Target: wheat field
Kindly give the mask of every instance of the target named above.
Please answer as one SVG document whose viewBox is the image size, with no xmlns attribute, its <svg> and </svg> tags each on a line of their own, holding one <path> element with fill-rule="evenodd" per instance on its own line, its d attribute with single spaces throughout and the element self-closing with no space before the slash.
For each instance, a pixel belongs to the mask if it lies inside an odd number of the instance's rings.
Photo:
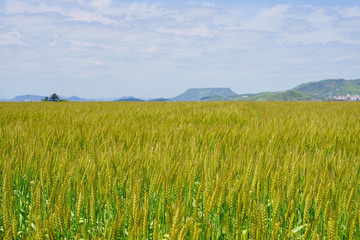
<svg viewBox="0 0 360 240">
<path fill-rule="evenodd" d="M 360 239 L 360 103 L 314 103 L 308 102 L 286 103 L 220 102 L 160 103 L 63 103 L 0 103 L 0 238 L 5 239 Z"/>
</svg>

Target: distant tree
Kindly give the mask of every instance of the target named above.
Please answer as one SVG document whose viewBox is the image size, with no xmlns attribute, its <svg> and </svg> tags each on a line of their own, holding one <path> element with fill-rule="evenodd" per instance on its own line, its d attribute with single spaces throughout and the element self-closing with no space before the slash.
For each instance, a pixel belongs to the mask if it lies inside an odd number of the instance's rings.
<svg viewBox="0 0 360 240">
<path fill-rule="evenodd" d="M 49 97 L 44 97 L 46 98 L 41 99 L 41 101 L 49 101 Z"/>
<path fill-rule="evenodd" d="M 54 93 L 50 96 L 49 101 L 56 102 L 60 101 L 60 100 L 59 96 L 55 93 Z"/>
</svg>

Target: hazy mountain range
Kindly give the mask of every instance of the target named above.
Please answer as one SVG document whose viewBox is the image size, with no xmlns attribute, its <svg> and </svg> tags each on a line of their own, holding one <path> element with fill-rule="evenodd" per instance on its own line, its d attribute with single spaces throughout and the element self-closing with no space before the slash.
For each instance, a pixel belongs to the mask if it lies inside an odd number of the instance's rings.
<svg viewBox="0 0 360 240">
<path fill-rule="evenodd" d="M 345 100 L 350 96 L 358 96 L 360 101 L 360 79 L 354 80 L 332 79 L 315 82 L 311 82 L 302 84 L 292 89 L 278 92 L 264 92 L 253 94 L 237 94 L 229 88 L 190 88 L 183 93 L 172 98 L 168 98 L 145 99 L 129 96 L 118 98 L 84 99 L 76 96 L 68 97 L 62 97 L 60 98 L 69 101 L 75 101 L 79 102 L 84 101 L 136 101 L 195 101 L 306 101 L 317 100 L 321 101 L 328 100 L 341 99 Z M 45 96 L 31 95 L 21 95 L 9 100 L 0 100 L 3 101 L 28 102 L 38 102 L 45 98 Z"/>
</svg>

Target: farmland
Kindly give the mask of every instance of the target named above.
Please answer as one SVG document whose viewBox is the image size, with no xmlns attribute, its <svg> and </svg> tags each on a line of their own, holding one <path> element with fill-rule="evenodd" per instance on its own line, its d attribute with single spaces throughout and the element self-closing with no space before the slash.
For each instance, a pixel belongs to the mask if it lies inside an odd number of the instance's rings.
<svg viewBox="0 0 360 240">
<path fill-rule="evenodd" d="M 356 103 L 301 102 L 295 103 L 213 102 L 170 103 L 80 103 L 65 102 L 61 103 L 0 103 L 0 238 L 11 239 L 262 239 L 360 239 L 360 105 Z"/>
</svg>

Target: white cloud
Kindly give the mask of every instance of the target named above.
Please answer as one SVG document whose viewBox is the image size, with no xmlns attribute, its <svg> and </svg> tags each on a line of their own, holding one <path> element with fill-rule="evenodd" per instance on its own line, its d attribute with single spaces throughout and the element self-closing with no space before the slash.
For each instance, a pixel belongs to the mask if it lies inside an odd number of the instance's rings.
<svg viewBox="0 0 360 240">
<path fill-rule="evenodd" d="M 360 17 L 360 6 L 352 6 L 354 7 L 336 8 L 337 12 L 339 12 L 342 17 Z"/>
<path fill-rule="evenodd" d="M 339 62 L 353 59 L 355 57 L 348 55 L 339 55 L 341 56 L 334 57 L 330 59 L 330 61 L 335 62 Z"/>
<path fill-rule="evenodd" d="M 69 18 L 70 21 L 77 21 L 90 22 L 88 23 L 94 22 L 98 22 L 102 23 L 106 25 L 113 24 L 117 24 L 117 22 L 116 21 L 109 18 L 105 17 L 100 14 L 93 12 L 87 11 L 80 9 L 76 8 L 68 9 L 62 9 L 61 7 L 51 6 L 46 5 L 42 3 L 38 7 L 34 12 L 36 13 L 40 13 L 53 12 L 58 13 L 64 16 Z"/>
<path fill-rule="evenodd" d="M 352 30 L 360 30 L 360 16 L 358 17 L 350 17 L 339 19 L 336 23 L 336 27 L 343 29 Z"/>
<path fill-rule="evenodd" d="M 111 4 L 111 0 L 94 0 L 90 2 L 89 5 L 94 7 L 99 8 L 107 7 Z"/>
<path fill-rule="evenodd" d="M 287 33 L 283 33 L 279 34 L 280 38 L 276 41 L 280 44 L 294 44 L 298 43 L 305 44 L 325 44 L 333 42 L 337 42 L 345 44 L 360 44 L 360 42 L 352 40 L 349 39 L 342 35 L 339 31 L 335 30 L 332 28 L 323 28 L 325 29 L 320 29 L 316 31 L 311 32 L 291 33 L 293 34 Z"/>
<path fill-rule="evenodd" d="M 43 13 L 57 13 L 68 18 L 69 21 L 77 21 L 90 22 L 88 23 L 95 22 L 99 22 L 106 25 L 117 24 L 117 21 L 116 21 L 96 12 L 94 12 L 76 7 L 66 7 L 66 8 L 61 5 L 48 5 L 43 2 L 37 3 L 32 4 L 27 2 L 21 1 L 11 1 L 7 0 L 5 6 L 5 10 L 3 11 L 7 14 L 19 14 L 28 13 L 32 14 Z M 100 6 L 99 4 L 95 6 Z M 101 6 L 106 6 L 105 4 Z"/>
<path fill-rule="evenodd" d="M 166 28 L 164 27 L 154 28 L 154 30 L 160 33 L 164 33 L 176 35 L 186 36 L 191 37 L 191 36 L 204 37 L 213 37 L 214 35 L 213 31 L 206 25 L 204 24 L 199 24 L 201 25 L 187 27 L 177 28 Z"/>
<path fill-rule="evenodd" d="M 121 77 L 132 80 L 137 79 L 141 84 L 141 79 L 162 79 L 163 83 L 172 79 L 200 79 L 205 83 L 210 79 L 225 79 L 235 83 L 241 79 L 252 79 L 260 76 L 283 76 L 287 79 L 294 76 L 318 76 L 328 71 L 327 77 L 341 69 L 349 70 L 349 74 L 344 77 L 359 73 L 353 66 L 358 66 L 360 47 L 360 7 L 324 7 L 285 5 L 277 4 L 267 7 L 220 3 L 179 2 L 175 4 L 163 1 L 158 3 L 102 0 L 69 0 L 55 1 L 33 0 L 5 0 L 4 8 L 0 10 L 0 42 L 1 60 L 0 75 L 21 75 L 16 69 L 17 65 L 36 78 L 40 71 L 32 66 L 37 65 L 50 76 L 57 76 L 57 71 L 68 76 L 85 76 L 91 78 L 97 74 L 99 80 L 108 78 L 114 83 Z M 11 47 L 7 45 L 16 45 L 25 47 Z"/>
<path fill-rule="evenodd" d="M 119 51 L 122 52 L 126 50 L 127 49 L 123 48 L 113 45 L 98 43 L 89 42 L 85 41 L 73 40 L 67 40 L 65 41 L 69 43 L 73 46 L 83 48 L 90 48 L 88 47 L 97 48 L 101 48 L 115 51 Z"/>
<path fill-rule="evenodd" d="M 290 33 L 306 32 L 314 30 L 311 24 L 305 20 L 301 19 L 287 18 L 283 20 L 283 30 Z"/>
<path fill-rule="evenodd" d="M 4 12 L 7 14 L 18 14 L 27 12 L 33 10 L 33 5 L 30 4 L 26 2 L 22 1 L 12 0 L 14 1 L 6 1 L 5 4 Z"/>
<path fill-rule="evenodd" d="M 82 10 L 77 9 L 73 9 L 66 13 L 67 12 L 63 12 L 62 14 L 70 17 L 70 20 L 75 21 L 94 22 L 98 22 L 102 23 L 106 25 L 112 24 L 116 24 L 118 22 L 116 21 L 111 19 L 94 13 Z"/>
<path fill-rule="evenodd" d="M 17 45 L 26 46 L 26 44 L 22 41 L 21 40 L 22 34 L 16 31 L 11 31 L 13 32 L 1 33 L 0 34 L 0 45 Z"/>
<path fill-rule="evenodd" d="M 218 10 L 213 8 L 203 7 L 198 7 L 194 8 L 191 8 L 187 10 L 186 11 L 186 15 L 193 18 L 209 18 L 215 16 L 218 12 Z"/>
<path fill-rule="evenodd" d="M 310 23 L 314 28 L 321 29 L 328 28 L 332 27 L 334 23 L 337 19 L 337 17 L 336 13 L 331 11 L 329 12 L 322 8 L 317 7 L 313 7 L 310 12 L 309 14 L 302 16 L 297 17 L 300 19 L 303 19 Z"/>
<path fill-rule="evenodd" d="M 246 19 L 240 24 L 241 28 L 241 29 L 258 31 L 275 32 L 280 31 L 283 24 L 284 16 L 285 18 L 284 13 L 291 7 L 287 5 L 278 5 L 268 9 L 262 9 L 256 16 Z"/>
<path fill-rule="evenodd" d="M 48 5 L 41 1 L 29 2 L 15 0 L 6 2 L 5 13 L 21 15 L 21 13 L 57 13 L 69 21 L 85 22 L 90 24 L 96 22 L 111 26 L 126 26 L 130 29 L 138 29 L 139 32 L 154 31 L 158 33 L 165 33 L 177 36 L 198 37 L 217 37 L 222 42 L 231 45 L 242 42 L 254 41 L 253 36 L 240 36 L 237 31 L 268 33 L 273 34 L 271 42 L 277 44 L 325 44 L 331 42 L 341 42 L 345 44 L 358 44 L 356 32 L 360 31 L 360 18 L 355 16 L 360 15 L 360 7 L 326 9 L 320 7 L 304 6 L 276 5 L 270 8 L 254 9 L 248 11 L 244 8 L 226 9 L 213 4 L 192 2 L 188 2 L 180 8 L 175 9 L 165 4 L 150 4 L 141 2 L 131 3 L 116 3 L 109 0 L 93 0 L 87 4 L 95 8 L 93 9 L 87 7 L 78 1 L 78 5 L 52 4 Z M 146 22 L 136 21 L 146 19 Z M 55 41 L 50 45 L 56 45 Z M 232 34 L 223 34 L 227 32 Z"/>
<path fill-rule="evenodd" d="M 162 8 L 155 4 L 151 5 L 149 5 L 145 3 L 132 3 L 132 4 L 123 6 L 114 10 L 113 14 L 115 15 L 120 14 L 120 16 L 123 15 L 125 16 L 126 20 L 130 21 L 134 20 L 151 18 L 160 17 L 164 16 L 166 13 Z"/>
<path fill-rule="evenodd" d="M 70 66 L 70 69 L 75 67 L 76 68 L 89 68 L 98 67 L 104 64 L 101 61 L 92 59 L 93 58 L 81 58 L 63 57 L 65 58 L 60 58 L 56 60 L 56 63 L 60 64 L 61 68 L 62 66 L 63 71 L 68 71 Z"/>
<path fill-rule="evenodd" d="M 148 19 L 155 18 L 159 18 L 164 16 L 168 13 L 162 8 L 157 4 L 150 4 L 138 2 L 129 4 L 121 3 L 117 2 L 117 4 L 104 3 L 100 5 L 101 4 L 94 6 L 91 2 L 89 6 L 95 7 L 95 13 L 107 18 L 117 19 L 119 24 L 126 22 L 130 22 L 138 20 Z"/>
<path fill-rule="evenodd" d="M 138 52 L 143 53 L 156 53 L 157 51 L 156 47 L 152 46 L 151 47 L 143 49 L 139 49 Z"/>
</svg>

